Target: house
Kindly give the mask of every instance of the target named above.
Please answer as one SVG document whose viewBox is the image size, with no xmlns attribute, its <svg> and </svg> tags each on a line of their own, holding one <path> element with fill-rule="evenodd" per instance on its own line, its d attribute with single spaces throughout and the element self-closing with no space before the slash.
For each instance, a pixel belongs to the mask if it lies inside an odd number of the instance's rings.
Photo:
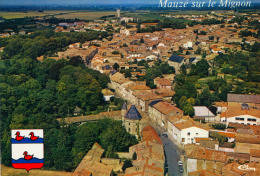
<svg viewBox="0 0 260 176">
<path fill-rule="evenodd" d="M 101 146 L 97 143 L 94 143 L 94 145 L 92 147 L 85 156 L 75 170 L 73 174 L 73 176 L 79 176 L 83 175 L 94 176 L 101 176 L 99 175 L 106 176 L 113 176 L 113 170 L 111 167 L 100 162 L 101 160 L 101 156 L 103 155 L 104 151 Z"/>
<path fill-rule="evenodd" d="M 197 122 L 191 119 L 190 119 L 186 121 L 173 123 L 171 128 L 168 128 L 168 131 L 177 142 L 181 144 L 189 144 L 196 143 L 195 138 L 208 138 L 209 136 L 209 129 L 208 125 Z"/>
<path fill-rule="evenodd" d="M 82 109 L 80 109 L 76 104 L 76 106 L 73 113 L 75 115 L 73 116 L 78 116 L 82 114 Z"/>
<path fill-rule="evenodd" d="M 140 114 L 135 106 L 136 105 L 132 105 L 128 110 L 126 105 L 124 102 L 124 104 L 121 111 L 122 111 L 122 116 L 123 126 L 127 129 L 125 130 L 131 134 L 136 135 L 134 136 L 138 137 L 139 131 L 139 122 L 142 118 L 141 114 Z"/>
<path fill-rule="evenodd" d="M 212 150 L 207 149 L 201 146 L 194 144 L 189 144 L 184 146 L 185 151 L 186 155 L 187 167 L 187 171 L 188 173 L 197 171 L 202 170 L 211 170 L 213 169 L 220 172 L 222 171 L 222 168 L 225 164 L 227 160 L 227 154 L 224 152 Z"/>
<path fill-rule="evenodd" d="M 168 119 L 171 119 L 171 121 L 174 121 L 182 119 L 183 115 L 183 111 L 169 103 L 159 100 L 155 100 L 150 103 L 148 109 L 149 117 L 157 124 L 163 127 L 168 128 Z M 173 120 L 174 119 L 176 120 Z"/>
<path fill-rule="evenodd" d="M 204 120 L 206 122 L 212 122 L 216 121 L 215 116 L 206 106 L 193 106 L 195 112 L 194 119 Z"/>
<path fill-rule="evenodd" d="M 137 104 L 138 106 L 141 110 L 146 112 L 149 111 L 149 105 L 152 101 L 157 100 L 162 100 L 162 96 L 160 95 L 155 94 L 157 93 L 151 92 L 149 91 L 151 90 L 146 90 L 142 91 L 135 91 L 133 94 L 135 98 L 134 98 L 136 106 Z"/>
<path fill-rule="evenodd" d="M 193 43 L 190 41 L 189 41 L 185 43 L 184 42 L 183 47 L 186 49 L 188 49 L 193 47 Z"/>
<path fill-rule="evenodd" d="M 186 60 L 185 57 L 176 55 L 171 55 L 169 59 L 168 58 L 168 63 L 169 65 L 174 67 L 177 74 L 178 72 L 179 74 L 179 71 L 180 67 L 184 64 L 186 64 Z"/>
<path fill-rule="evenodd" d="M 163 146 L 162 142 L 159 136 L 154 128 L 149 125 L 146 126 L 146 127 L 142 129 L 141 134 L 141 141 L 140 143 L 130 147 L 129 150 L 129 155 L 132 156 L 135 152 L 137 156 L 137 159 L 132 161 L 133 166 L 126 169 L 125 174 L 125 176 L 143 175 L 146 176 L 154 175 L 159 176 L 163 176 L 164 174 L 164 170 L 165 158 Z"/>
<path fill-rule="evenodd" d="M 102 89 L 102 93 L 104 96 L 105 101 L 110 101 L 111 97 L 115 97 L 114 96 L 113 92 L 109 89 Z"/>
<path fill-rule="evenodd" d="M 260 138 L 254 137 L 241 137 L 239 136 L 235 138 L 236 144 L 235 149 L 234 147 L 235 152 L 240 153 L 245 153 L 250 154 L 250 150 L 253 149 L 259 150 L 260 146 Z"/>
<path fill-rule="evenodd" d="M 222 112 L 220 116 L 222 122 L 226 122 L 227 127 L 230 122 L 234 123 L 237 123 L 249 125 L 260 125 L 260 109 L 258 109 L 250 107 L 249 106 L 247 103 L 242 103 L 242 104 L 234 102 L 230 103 L 229 103 L 228 107 L 226 111 L 227 112 Z"/>
<path fill-rule="evenodd" d="M 131 28 L 127 29 L 122 29 L 120 30 L 120 34 L 124 34 L 128 36 L 131 35 L 133 35 L 137 33 L 137 28 Z"/>
<path fill-rule="evenodd" d="M 159 77 L 154 79 L 154 83 L 157 87 L 157 88 L 161 89 L 159 88 L 165 88 L 171 90 L 172 88 L 172 83 L 170 82 L 171 81 L 165 78 L 161 78 Z"/>
<path fill-rule="evenodd" d="M 248 104 L 249 108 L 258 107 L 260 108 L 260 95 L 253 95 L 237 94 L 229 94 L 228 93 L 227 98 L 228 105 L 230 105 L 234 103 L 239 103 L 243 104 L 244 103 Z"/>
<path fill-rule="evenodd" d="M 19 31 L 19 35 L 25 35 L 27 33 L 24 31 Z"/>
</svg>

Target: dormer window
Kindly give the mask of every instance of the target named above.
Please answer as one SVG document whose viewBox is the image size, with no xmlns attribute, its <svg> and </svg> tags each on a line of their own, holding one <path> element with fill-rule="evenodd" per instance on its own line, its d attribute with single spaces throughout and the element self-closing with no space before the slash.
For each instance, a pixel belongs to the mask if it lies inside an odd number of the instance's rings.
<svg viewBox="0 0 260 176">
<path fill-rule="evenodd" d="M 190 132 L 188 132 L 187 135 L 190 136 Z"/>
</svg>

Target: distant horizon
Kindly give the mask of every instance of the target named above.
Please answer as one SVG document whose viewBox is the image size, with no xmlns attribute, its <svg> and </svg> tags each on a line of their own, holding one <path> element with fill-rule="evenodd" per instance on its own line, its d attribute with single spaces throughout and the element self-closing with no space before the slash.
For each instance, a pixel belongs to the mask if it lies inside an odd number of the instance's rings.
<svg viewBox="0 0 260 176">
<path fill-rule="evenodd" d="M 1 0 L 0 4 L 0 8 L 2 6 L 45 6 L 43 5 L 50 6 L 75 6 L 79 5 L 96 6 L 122 5 L 155 5 L 159 4 L 160 0 L 141 0 L 143 1 L 137 0 L 98 0 L 100 1 L 92 0 L 45 0 L 37 0 L 39 1 L 31 0 L 24 0 L 21 4 L 21 0 Z M 257 1 L 259 0 L 252 0 L 251 2 L 254 4 L 260 4 L 260 2 Z M 179 2 L 183 0 L 181 0 L 168 0 L 168 2 Z M 188 0 L 188 2 L 192 2 L 193 0 Z M 198 1 L 204 1 L 206 0 L 196 0 Z"/>
</svg>

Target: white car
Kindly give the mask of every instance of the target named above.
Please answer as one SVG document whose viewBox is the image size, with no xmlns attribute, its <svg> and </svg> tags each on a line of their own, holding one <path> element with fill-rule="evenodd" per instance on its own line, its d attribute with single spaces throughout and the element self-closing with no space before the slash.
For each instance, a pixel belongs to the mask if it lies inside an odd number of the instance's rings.
<svg viewBox="0 0 260 176">
<path fill-rule="evenodd" d="M 183 165 L 182 161 L 178 161 L 178 165 L 181 166 Z"/>
</svg>

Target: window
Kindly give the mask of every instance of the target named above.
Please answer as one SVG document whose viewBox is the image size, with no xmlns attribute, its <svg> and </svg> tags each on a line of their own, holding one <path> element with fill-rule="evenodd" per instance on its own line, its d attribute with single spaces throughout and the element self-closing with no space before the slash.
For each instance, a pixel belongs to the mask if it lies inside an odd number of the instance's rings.
<svg viewBox="0 0 260 176">
<path fill-rule="evenodd" d="M 198 133 L 195 134 L 198 135 Z"/>
<path fill-rule="evenodd" d="M 130 127 L 130 122 L 129 125 Z"/>
<path fill-rule="evenodd" d="M 247 121 L 252 121 L 256 122 L 256 119 L 250 118 L 248 118 Z"/>
<path fill-rule="evenodd" d="M 235 119 L 240 121 L 244 121 L 244 118 L 238 117 L 235 118 Z"/>
<path fill-rule="evenodd" d="M 130 132 L 130 128 L 129 127 L 128 132 Z"/>
<path fill-rule="evenodd" d="M 185 142 L 185 138 L 182 138 L 182 142 Z"/>
<path fill-rule="evenodd" d="M 190 136 L 190 132 L 188 132 L 187 135 Z"/>
</svg>

